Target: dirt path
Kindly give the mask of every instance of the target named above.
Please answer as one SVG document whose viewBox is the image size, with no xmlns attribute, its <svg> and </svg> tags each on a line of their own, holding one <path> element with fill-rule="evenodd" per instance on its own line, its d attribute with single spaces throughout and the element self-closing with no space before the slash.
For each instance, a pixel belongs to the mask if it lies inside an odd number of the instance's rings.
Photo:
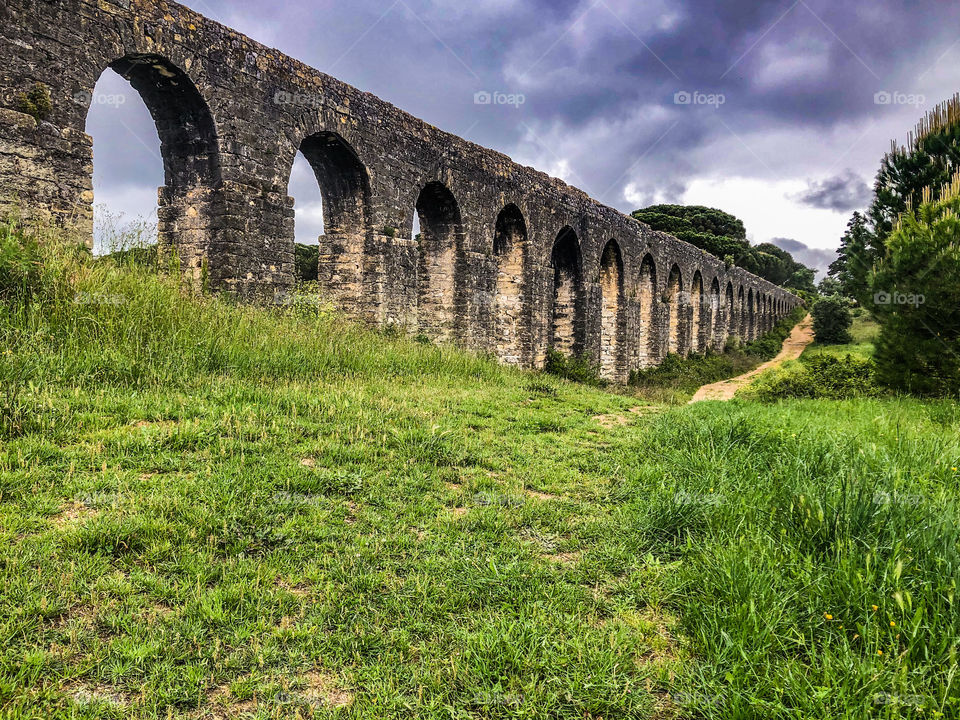
<svg viewBox="0 0 960 720">
<path fill-rule="evenodd" d="M 786 340 L 779 354 L 772 360 L 741 376 L 701 387 L 694 396 L 690 403 L 694 403 L 709 400 L 727 401 L 733 398 L 738 390 L 751 382 L 757 376 L 768 370 L 779 366 L 789 360 L 797 359 L 814 340 L 812 325 L 812 319 L 809 315 L 798 324 Z"/>
</svg>

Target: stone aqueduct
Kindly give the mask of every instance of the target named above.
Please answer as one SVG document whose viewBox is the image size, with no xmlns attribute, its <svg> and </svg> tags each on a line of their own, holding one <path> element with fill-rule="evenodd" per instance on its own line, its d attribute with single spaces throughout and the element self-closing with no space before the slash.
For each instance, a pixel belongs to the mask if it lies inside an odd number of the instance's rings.
<svg viewBox="0 0 960 720">
<path fill-rule="evenodd" d="M 791 293 L 596 202 L 577 189 L 422 122 L 392 106 L 253 41 L 178 4 L 156 0 L 4 0 L 0 7 L 0 205 L 92 231 L 92 139 L 83 132 L 96 81 L 108 67 L 123 75 L 140 94 L 157 124 L 165 173 L 158 209 L 161 248 L 174 248 L 189 278 L 247 297 L 282 294 L 293 284 L 294 212 L 287 188 L 294 158 L 301 150 L 315 171 L 323 199 L 326 233 L 321 239 L 320 282 L 334 304 L 369 323 L 398 325 L 524 366 L 542 366 L 549 348 L 592 359 L 609 379 L 624 380 L 631 369 L 655 365 L 669 352 L 688 353 L 723 346 L 730 334 L 752 340 L 801 302 Z M 49 88 L 53 111 L 40 122 L 19 110 L 18 96 L 38 83 Z M 415 209 L 421 221 L 421 239 L 412 239 Z"/>
</svg>

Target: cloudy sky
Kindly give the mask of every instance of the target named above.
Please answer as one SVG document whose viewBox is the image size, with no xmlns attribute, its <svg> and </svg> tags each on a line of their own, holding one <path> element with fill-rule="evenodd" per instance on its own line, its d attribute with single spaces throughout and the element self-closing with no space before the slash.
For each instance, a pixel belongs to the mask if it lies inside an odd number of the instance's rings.
<svg viewBox="0 0 960 720">
<path fill-rule="evenodd" d="M 960 3 L 930 0 L 644 0 L 281 0 L 188 0 L 187 5 L 363 90 L 368 91 L 437 126 L 561 178 L 625 213 L 653 203 L 703 204 L 720 208 L 743 218 L 753 243 L 774 241 L 812 266 L 828 263 L 852 211 L 868 205 L 874 173 L 892 138 L 903 141 L 923 112 L 960 89 Z M 102 98 L 92 109 L 87 128 L 95 138 L 95 202 L 131 216 L 154 213 L 157 186 L 163 183 L 155 130 L 144 108 L 122 80 L 107 71 L 97 88 Z M 303 162 L 295 168 L 290 192 L 298 200 L 297 240 L 314 242 L 322 224 L 316 182 Z M 496 103 L 476 104 L 477 93 L 501 93 Z"/>
</svg>

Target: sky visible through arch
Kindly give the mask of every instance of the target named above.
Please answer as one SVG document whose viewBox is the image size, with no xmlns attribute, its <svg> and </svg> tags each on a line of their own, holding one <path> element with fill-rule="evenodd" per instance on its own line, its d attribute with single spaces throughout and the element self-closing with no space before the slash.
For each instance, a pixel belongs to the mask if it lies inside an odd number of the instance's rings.
<svg viewBox="0 0 960 720">
<path fill-rule="evenodd" d="M 477 0 L 468 4 L 457 0 L 188 0 L 190 7 L 365 91 L 369 91 L 436 126 L 563 179 L 625 213 L 653 203 L 703 204 L 720 208 L 743 218 L 752 242 L 775 242 L 812 266 L 828 265 L 852 211 L 866 207 L 879 161 L 893 138 L 902 141 L 925 111 L 960 89 L 960 3 L 877 0 L 842 3 L 820 0 Z M 123 79 L 108 71 L 101 80 L 87 126 L 95 141 L 95 202 L 132 217 L 155 213 L 157 187 L 163 183 L 157 135 L 145 107 Z M 297 241 L 314 243 L 322 228 L 319 191 L 308 165 L 299 158 L 291 180 L 291 193 L 297 200 Z"/>
</svg>

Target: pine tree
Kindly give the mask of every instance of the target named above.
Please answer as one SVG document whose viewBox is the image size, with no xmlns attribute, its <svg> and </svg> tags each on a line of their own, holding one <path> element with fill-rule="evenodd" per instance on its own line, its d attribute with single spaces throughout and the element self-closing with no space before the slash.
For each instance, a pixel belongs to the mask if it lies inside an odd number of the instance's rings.
<svg viewBox="0 0 960 720">
<path fill-rule="evenodd" d="M 857 211 L 853 216 L 842 239 L 838 252 L 839 258 L 829 266 L 829 276 L 835 279 L 840 285 L 840 294 L 863 301 L 866 295 L 867 285 L 867 277 L 876 260 L 875 238 L 868 227 L 866 218 Z"/>
<path fill-rule="evenodd" d="M 908 137 L 907 145 L 899 146 L 894 142 L 891 150 L 883 159 L 875 184 L 875 197 L 868 214 L 873 233 L 871 248 L 877 257 L 883 256 L 888 236 L 893 232 L 901 215 L 920 204 L 925 190 L 932 189 L 936 200 L 940 188 L 949 185 L 955 172 L 960 171 L 960 93 L 927 114 Z"/>
</svg>

